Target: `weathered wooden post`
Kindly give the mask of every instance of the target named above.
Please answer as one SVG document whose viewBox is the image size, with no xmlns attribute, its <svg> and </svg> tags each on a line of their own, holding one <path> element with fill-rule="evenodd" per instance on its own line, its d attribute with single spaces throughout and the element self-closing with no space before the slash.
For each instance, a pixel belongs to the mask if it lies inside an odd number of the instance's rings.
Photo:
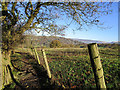
<svg viewBox="0 0 120 90">
<path fill-rule="evenodd" d="M 88 48 L 90 57 L 91 63 L 93 70 L 95 78 L 96 85 L 97 89 L 106 88 L 105 82 L 104 78 L 102 65 L 100 60 L 100 56 L 98 50 L 97 44 L 95 43 L 91 43 L 93 44 L 88 44 Z"/>
<path fill-rule="evenodd" d="M 38 54 L 35 48 L 33 48 L 33 50 L 35 54 L 36 60 L 37 58 L 39 65 L 40 63 L 40 62 Z"/>
<path fill-rule="evenodd" d="M 47 60 L 47 59 L 44 49 L 41 49 L 43 56 L 43 58 L 45 62 L 45 64 L 49 78 L 51 78 L 51 74 Z"/>
</svg>

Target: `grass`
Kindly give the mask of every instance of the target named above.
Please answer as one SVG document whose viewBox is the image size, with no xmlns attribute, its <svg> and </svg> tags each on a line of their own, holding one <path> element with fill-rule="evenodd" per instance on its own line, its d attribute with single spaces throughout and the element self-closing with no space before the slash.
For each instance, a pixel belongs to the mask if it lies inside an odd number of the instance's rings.
<svg viewBox="0 0 120 90">
<path fill-rule="evenodd" d="M 60 82 L 59 83 L 61 86 L 64 85 L 66 89 L 67 88 L 95 88 L 96 86 L 93 71 L 91 65 L 90 59 L 89 57 L 88 50 L 85 48 L 79 49 L 81 48 L 74 49 L 76 48 L 58 48 L 60 49 L 47 48 L 45 50 L 49 64 L 50 69 L 52 74 L 53 75 L 56 82 Z M 103 66 L 105 81 L 107 88 L 120 88 L 120 60 L 118 60 L 119 54 L 118 56 L 118 51 L 117 49 L 99 48 L 100 55 L 101 59 L 102 66 Z M 15 54 L 11 56 L 12 62 L 17 69 L 18 70 L 14 69 L 13 72 L 13 73 L 18 79 L 16 80 L 20 80 L 20 78 L 25 77 L 26 77 L 27 74 L 24 74 L 25 69 L 26 70 L 29 71 L 30 67 L 29 69 L 30 64 L 36 70 L 40 72 L 40 69 L 37 65 L 38 62 L 30 55 L 30 50 L 18 48 L 19 49 L 15 50 L 23 53 L 15 53 Z M 42 61 L 43 57 L 40 48 L 36 48 L 38 52 L 40 59 L 44 65 L 44 62 Z M 9 87 L 15 87 L 14 83 Z M 34 72 L 28 72 L 29 75 L 29 73 L 33 73 L 34 75 Z M 37 75 L 39 76 L 40 73 Z M 22 81 L 25 82 L 25 81 L 26 80 Z M 29 51 L 29 55 L 28 53 Z M 22 74 L 22 77 L 21 76 Z"/>
<path fill-rule="evenodd" d="M 87 87 L 88 88 L 92 88 L 96 87 L 95 83 L 94 76 L 92 69 L 90 60 L 87 49 L 46 49 L 46 54 L 49 62 L 50 70 L 51 68 L 51 72 L 55 77 L 57 82 L 58 80 L 62 86 L 63 85 L 67 88 L 83 87 L 83 88 Z M 101 58 L 101 60 L 103 67 L 105 79 L 105 81 L 107 88 L 120 88 L 120 61 L 118 59 L 118 51 L 114 49 L 99 49 Z"/>
</svg>

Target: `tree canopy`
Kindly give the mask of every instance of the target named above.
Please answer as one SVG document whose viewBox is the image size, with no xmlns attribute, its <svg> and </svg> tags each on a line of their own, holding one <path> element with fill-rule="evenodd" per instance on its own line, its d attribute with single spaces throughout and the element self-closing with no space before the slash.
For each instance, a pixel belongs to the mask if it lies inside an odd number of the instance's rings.
<svg viewBox="0 0 120 90">
<path fill-rule="evenodd" d="M 111 11 L 109 8 L 111 5 L 111 3 L 106 2 L 97 3 L 99 2 L 1 2 L 2 10 L 1 8 L 2 16 L 2 24 L 1 22 L 2 28 L 3 47 L 4 50 L 12 49 L 10 48 L 22 39 L 21 35 L 26 31 L 29 30 L 34 30 L 37 32 L 46 32 L 52 34 L 60 35 L 64 34 L 64 29 L 68 27 L 64 25 L 60 26 L 55 23 L 55 19 L 61 18 L 62 15 L 67 15 L 65 16 L 69 17 L 75 22 L 79 24 L 79 29 L 82 28 L 83 25 L 88 25 L 93 24 L 91 25 L 96 25 L 100 24 L 100 22 L 98 18 L 102 15 L 111 13 Z M 68 26 L 70 23 L 71 22 L 68 22 Z"/>
</svg>

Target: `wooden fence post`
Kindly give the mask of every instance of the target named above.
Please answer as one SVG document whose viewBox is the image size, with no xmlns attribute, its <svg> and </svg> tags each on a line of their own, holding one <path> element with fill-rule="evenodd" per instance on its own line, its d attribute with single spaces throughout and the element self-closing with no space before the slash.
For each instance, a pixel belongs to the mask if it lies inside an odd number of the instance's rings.
<svg viewBox="0 0 120 90">
<path fill-rule="evenodd" d="M 51 74 L 47 60 L 47 59 L 44 49 L 41 49 L 43 56 L 43 58 L 45 62 L 45 64 L 49 78 L 51 78 Z"/>
<path fill-rule="evenodd" d="M 104 77 L 104 75 L 102 65 L 100 61 L 100 56 L 98 50 L 97 44 L 95 43 L 91 43 L 93 44 L 88 44 L 88 48 L 90 57 L 91 63 L 93 70 L 95 78 L 96 85 L 97 89 L 106 88 Z"/>
<path fill-rule="evenodd" d="M 37 58 L 39 65 L 40 63 L 40 62 L 38 54 L 35 48 L 33 48 L 33 50 L 35 54 L 36 60 Z"/>
</svg>

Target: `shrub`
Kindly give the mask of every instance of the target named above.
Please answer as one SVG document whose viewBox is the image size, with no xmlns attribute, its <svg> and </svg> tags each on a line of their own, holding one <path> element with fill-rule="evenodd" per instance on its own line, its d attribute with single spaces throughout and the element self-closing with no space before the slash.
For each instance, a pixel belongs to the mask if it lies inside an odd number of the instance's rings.
<svg viewBox="0 0 120 90">
<path fill-rule="evenodd" d="M 50 44 L 50 48 L 57 48 L 61 47 L 61 42 L 58 40 L 53 40 Z"/>
</svg>

